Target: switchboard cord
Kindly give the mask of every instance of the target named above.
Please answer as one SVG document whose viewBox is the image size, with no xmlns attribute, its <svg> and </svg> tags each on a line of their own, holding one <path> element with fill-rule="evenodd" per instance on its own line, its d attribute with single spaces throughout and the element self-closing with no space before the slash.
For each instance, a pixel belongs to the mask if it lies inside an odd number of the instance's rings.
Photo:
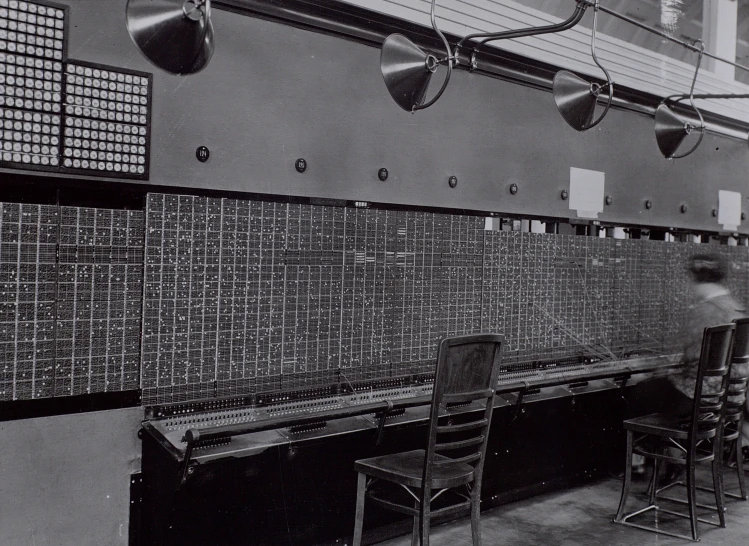
<svg viewBox="0 0 749 546">
<path fill-rule="evenodd" d="M 595 316 L 596 320 L 600 321 L 600 318 L 597 313 L 588 292 L 588 284 L 583 273 L 583 268 L 578 262 L 573 260 L 572 263 L 575 265 L 578 272 L 584 289 L 584 293 L 589 305 L 591 306 L 591 313 Z M 652 336 L 625 318 L 624 321 L 627 325 L 635 330 L 639 334 L 653 342 L 656 346 L 660 344 L 662 345 L 661 341 Z M 635 294 L 635 298 L 639 300 L 638 302 L 642 304 L 642 301 L 638 294 Z M 613 353 L 609 350 L 614 358 L 618 358 Z M 654 351 L 653 349 L 645 348 L 645 349 Z"/>
<path fill-rule="evenodd" d="M 346 382 L 351 390 L 352 393 L 355 393 L 355 390 L 351 382 L 341 368 L 339 367 L 337 371 L 339 376 L 339 384 L 341 376 Z"/>
<path fill-rule="evenodd" d="M 612 357 L 616 360 L 616 356 L 606 347 L 606 352 L 596 350 L 594 346 L 585 343 L 569 329 L 564 326 L 564 324 L 537 303 L 533 302 L 533 306 L 537 308 L 555 323 L 560 329 L 564 333 L 584 349 L 586 349 L 595 355 L 605 359 Z"/>
<path fill-rule="evenodd" d="M 600 318 L 593 303 L 592 299 L 589 294 L 589 287 L 585 277 L 583 274 L 583 270 L 581 266 L 577 261 L 573 260 L 572 262 L 576 267 L 576 269 L 580 277 L 583 289 L 583 293 L 586 299 L 591 311 L 597 322 L 601 322 Z M 612 358 L 617 359 L 616 355 L 606 346 L 602 345 Z"/>
</svg>

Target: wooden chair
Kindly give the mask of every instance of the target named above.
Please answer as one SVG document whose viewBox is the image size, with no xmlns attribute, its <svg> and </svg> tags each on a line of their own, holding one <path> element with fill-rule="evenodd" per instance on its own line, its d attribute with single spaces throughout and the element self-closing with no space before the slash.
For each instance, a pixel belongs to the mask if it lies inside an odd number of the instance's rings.
<svg viewBox="0 0 749 546">
<path fill-rule="evenodd" d="M 695 541 L 699 540 L 696 495 L 695 468 L 697 463 L 711 462 L 716 503 L 721 527 L 725 527 L 724 500 L 722 477 L 722 427 L 730 373 L 730 358 L 735 324 L 708 327 L 704 330 L 695 388 L 693 409 L 691 415 L 683 418 L 660 414 L 656 414 L 625 420 L 623 424 L 627 434 L 627 450 L 625 475 L 619 507 L 614 522 L 662 534 Z M 658 466 L 661 461 L 686 466 L 686 481 L 688 514 L 660 508 L 657 503 Z M 634 512 L 624 515 L 631 482 L 633 452 L 654 460 L 654 469 L 650 492 L 649 505 Z M 690 519 L 691 535 L 685 535 L 631 522 L 630 519 L 651 510 Z M 704 392 L 704 379 L 709 377 L 719 378 L 720 388 L 715 392 Z M 698 443 L 712 438 L 712 449 L 707 453 L 698 453 L 697 448 Z M 665 447 L 677 447 L 681 452 L 678 456 L 670 454 Z M 702 522 L 713 524 L 710 520 L 698 519 Z M 648 442 L 654 443 L 654 448 L 648 448 Z M 640 435 L 635 443 L 634 434 Z"/>
<path fill-rule="evenodd" d="M 731 364 L 727 396 L 725 404 L 723 423 L 722 443 L 725 448 L 722 455 L 726 463 L 730 465 L 732 459 L 735 459 L 740 493 L 736 494 L 724 491 L 724 496 L 743 500 L 747 500 L 743 468 L 743 457 L 741 441 L 741 430 L 744 417 L 744 408 L 747 386 L 749 382 L 749 318 L 743 318 L 732 321 L 737 325 L 734 334 L 730 360 Z M 711 441 L 707 440 L 697 446 L 698 453 L 714 447 Z M 659 489 L 658 494 L 676 485 L 685 486 L 682 480 Z M 714 487 L 697 486 L 698 490 L 714 493 Z M 718 507 L 699 503 L 696 506 L 717 510 Z M 663 497 L 669 500 L 684 503 L 682 499 Z M 720 453 L 716 453 L 716 457 L 720 457 Z"/>
<path fill-rule="evenodd" d="M 743 466 L 744 462 L 742 449 L 741 432 L 744 419 L 744 408 L 749 377 L 746 372 L 749 364 L 749 318 L 743 318 L 733 321 L 736 325 L 731 362 L 731 377 L 728 388 L 728 397 L 726 402 L 723 439 L 724 445 L 730 444 L 736 464 L 737 475 L 741 494 L 725 493 L 729 497 L 747 500 Z"/>
<path fill-rule="evenodd" d="M 429 546 L 430 517 L 457 513 L 470 507 L 473 542 L 474 546 L 481 545 L 479 524 L 482 471 L 493 408 L 493 401 L 501 359 L 502 336 L 493 334 L 477 334 L 442 339 L 438 352 L 426 450 L 422 449 L 355 461 L 355 469 L 358 473 L 357 502 L 353 546 L 361 545 L 365 498 L 384 508 L 411 515 L 414 519 L 412 545 Z M 460 415 L 455 424 L 445 415 L 448 405 L 473 404 L 477 409 Z M 433 510 L 431 505 L 438 497 L 443 501 L 454 495 L 458 501 Z M 406 500 L 394 499 L 392 494 L 400 491 Z M 385 486 L 383 491 L 373 489 L 375 483 Z"/>
</svg>

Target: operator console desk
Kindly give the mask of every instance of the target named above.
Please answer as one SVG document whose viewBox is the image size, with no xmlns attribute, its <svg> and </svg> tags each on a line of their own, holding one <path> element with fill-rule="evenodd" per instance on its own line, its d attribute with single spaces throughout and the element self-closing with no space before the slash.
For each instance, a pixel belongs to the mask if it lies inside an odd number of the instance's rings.
<svg viewBox="0 0 749 546">
<path fill-rule="evenodd" d="M 147 407 L 142 427 L 142 532 L 146 546 L 189 545 L 243 546 L 342 544 L 352 522 L 356 490 L 355 459 L 420 447 L 431 409 L 432 376 L 420 375 L 361 382 L 344 382 L 303 391 L 275 392 Z M 651 374 L 668 374 L 679 366 L 680 355 L 663 355 L 595 362 L 578 358 L 502 365 L 494 400 L 494 411 L 482 489 L 482 500 L 487 508 L 607 473 L 620 458 L 618 450 L 621 397 L 626 387 Z M 392 524 L 374 512 L 367 522 L 372 541 L 388 539 Z M 443 413 L 459 421 L 474 405 L 446 406 Z"/>
<path fill-rule="evenodd" d="M 142 430 L 153 437 L 183 468 L 182 481 L 190 464 L 205 462 L 219 458 L 249 456 L 269 445 L 315 436 L 332 436 L 360 428 L 382 428 L 385 423 L 428 420 L 432 389 L 431 378 L 427 376 L 410 376 L 356 384 L 349 384 L 294 393 L 279 393 L 206 401 L 187 402 L 147 408 Z M 627 380 L 632 376 L 651 373 L 667 373 L 680 365 L 680 354 L 671 354 L 559 366 L 501 373 L 496 390 L 495 407 L 531 400 L 542 391 L 554 387 L 567 394 L 588 388 L 615 388 L 618 381 Z M 468 411 L 471 407 L 447 408 L 447 413 Z"/>
</svg>

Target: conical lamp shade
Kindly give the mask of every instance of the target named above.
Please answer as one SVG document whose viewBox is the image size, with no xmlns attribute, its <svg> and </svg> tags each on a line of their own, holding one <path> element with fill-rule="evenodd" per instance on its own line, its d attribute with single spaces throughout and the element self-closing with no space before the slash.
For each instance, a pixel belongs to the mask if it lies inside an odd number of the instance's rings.
<svg viewBox="0 0 749 546">
<path fill-rule="evenodd" d="M 195 0 L 128 0 L 126 11 L 127 25 L 131 38 L 148 60 L 156 66 L 170 73 L 183 75 L 197 72 L 205 67 L 213 54 L 214 46 L 212 24 L 208 15 L 210 3 L 206 2 L 203 7 L 195 8 Z M 196 19 L 185 14 L 191 10 Z"/>
<path fill-rule="evenodd" d="M 565 121 L 572 127 L 578 131 L 584 131 L 591 125 L 598 97 L 591 92 L 591 83 L 568 71 L 563 70 L 556 73 L 553 80 L 553 96 L 558 109 Z"/>
<path fill-rule="evenodd" d="M 655 119 L 655 133 L 658 146 L 662 154 L 667 158 L 672 158 L 674 154 L 682 142 L 689 133 L 686 127 L 687 122 L 668 108 L 665 104 L 661 104 L 656 110 Z"/>
<path fill-rule="evenodd" d="M 413 107 L 423 103 L 432 73 L 427 67 L 426 60 L 429 55 L 404 36 L 399 34 L 392 34 L 385 39 L 381 51 L 381 70 L 387 88 L 396 103 L 406 111 L 412 111 Z"/>
</svg>

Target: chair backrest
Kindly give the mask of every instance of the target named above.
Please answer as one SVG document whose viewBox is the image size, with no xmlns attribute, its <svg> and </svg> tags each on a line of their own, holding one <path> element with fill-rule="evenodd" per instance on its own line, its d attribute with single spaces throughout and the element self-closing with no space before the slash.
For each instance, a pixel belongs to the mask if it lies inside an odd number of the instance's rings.
<svg viewBox="0 0 749 546">
<path fill-rule="evenodd" d="M 481 477 L 493 407 L 493 400 L 500 367 L 503 336 L 495 334 L 478 334 L 452 337 L 443 339 L 439 346 L 433 391 L 428 444 L 425 455 L 423 482 L 423 493 L 429 495 L 433 465 L 444 464 L 434 460 L 436 453 L 474 466 L 474 487 L 480 487 Z M 444 414 L 449 405 L 480 403 L 484 410 L 461 413 L 458 424 L 447 423 Z"/>
<path fill-rule="evenodd" d="M 696 380 L 694 398 L 694 406 L 690 430 L 692 441 L 695 441 L 697 431 L 717 427 L 722 421 L 730 376 L 730 358 L 734 334 L 736 327 L 735 323 L 704 328 L 701 351 Z"/>
<path fill-rule="evenodd" d="M 746 397 L 747 385 L 749 381 L 749 317 L 733 320 L 736 325 L 734 336 L 731 360 L 731 376 L 728 387 L 728 397 L 725 409 L 725 417 L 726 421 L 738 421 L 742 414 Z"/>
</svg>

